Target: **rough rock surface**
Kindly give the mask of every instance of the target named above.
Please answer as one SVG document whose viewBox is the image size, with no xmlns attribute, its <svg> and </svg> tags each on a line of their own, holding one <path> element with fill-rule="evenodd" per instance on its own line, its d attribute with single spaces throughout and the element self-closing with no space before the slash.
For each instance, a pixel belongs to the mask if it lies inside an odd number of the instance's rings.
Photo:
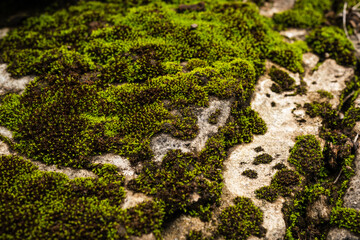
<svg viewBox="0 0 360 240">
<path fill-rule="evenodd" d="M 186 141 L 180 140 L 173 137 L 168 134 L 161 134 L 153 138 L 150 145 L 152 150 L 153 150 L 155 161 L 159 162 L 165 155 L 170 149 L 179 149 L 185 152 L 199 152 L 204 147 L 207 140 L 210 135 L 217 132 L 219 127 L 224 125 L 230 113 L 230 108 L 231 102 L 227 100 L 210 100 L 208 108 L 202 108 L 198 110 L 197 118 L 198 118 L 197 124 L 199 128 L 199 132 L 195 139 Z M 218 118 L 218 122 L 213 125 L 208 122 L 209 116 L 218 109 L 222 111 Z"/>
<path fill-rule="evenodd" d="M 295 0 L 272 0 L 274 1 L 266 2 L 263 4 L 265 5 L 260 8 L 260 14 L 267 17 L 271 17 L 276 13 L 291 9 L 294 5 L 295 4 Z"/>
<path fill-rule="evenodd" d="M 348 230 L 335 228 L 330 231 L 327 237 L 327 240 L 359 240 L 360 238 L 354 235 L 350 232 Z"/>
<path fill-rule="evenodd" d="M 314 68 L 317 63 L 318 59 L 314 54 L 305 54 L 303 57 L 306 68 L 306 74 L 303 80 L 307 83 L 308 95 L 287 96 L 288 93 L 276 94 L 270 91 L 270 87 L 272 83 L 271 79 L 266 75 L 260 78 L 257 84 L 252 103 L 252 108 L 259 113 L 262 118 L 267 124 L 268 130 L 265 135 L 255 136 L 251 143 L 235 147 L 225 163 L 224 179 L 225 185 L 234 196 L 243 196 L 251 198 L 254 202 L 264 213 L 264 222 L 263 226 L 267 229 L 266 239 L 283 239 L 285 232 L 285 223 L 281 211 L 283 200 L 281 197 L 275 203 L 269 203 L 263 200 L 256 199 L 254 191 L 261 187 L 269 185 L 272 178 L 276 171 L 272 167 L 279 162 L 288 165 L 287 160 L 289 156 L 289 149 L 294 145 L 296 136 L 307 134 L 318 135 L 318 129 L 321 125 L 321 120 L 318 118 L 311 118 L 305 115 L 305 110 L 301 107 L 306 103 L 314 101 L 321 101 L 320 97 L 316 90 L 325 90 L 332 93 L 335 97 L 329 102 L 335 106 L 339 103 L 338 97 L 345 86 L 345 81 L 350 79 L 354 74 L 353 69 L 344 67 L 337 65 L 334 60 L 328 59 L 312 75 L 310 70 Z M 252 165 L 253 160 L 258 154 L 254 149 L 260 146 L 263 148 L 265 153 L 272 155 L 275 159 L 269 164 Z M 247 169 L 252 169 L 258 172 L 258 179 L 251 179 L 240 174 Z M 300 80 L 298 75 L 289 73 L 295 80 L 298 85 Z M 267 62 L 267 70 L 274 64 Z"/>
<path fill-rule="evenodd" d="M 7 64 L 0 64 L 0 95 L 4 95 L 4 94 L 9 92 L 22 93 L 28 83 L 32 80 L 34 78 L 30 76 L 26 76 L 18 79 L 12 78 L 8 72 L 6 72 L 6 70 Z"/>
</svg>

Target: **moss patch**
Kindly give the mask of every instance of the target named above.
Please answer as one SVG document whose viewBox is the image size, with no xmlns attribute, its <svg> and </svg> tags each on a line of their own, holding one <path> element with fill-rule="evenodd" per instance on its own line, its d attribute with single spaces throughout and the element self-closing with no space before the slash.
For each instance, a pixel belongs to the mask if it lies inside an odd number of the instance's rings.
<svg viewBox="0 0 360 240">
<path fill-rule="evenodd" d="M 252 203 L 250 199 L 242 197 L 238 197 L 234 199 L 235 205 L 227 208 L 221 213 L 220 218 L 221 223 L 218 228 L 219 233 L 224 236 L 225 239 L 247 239 L 250 235 L 254 235 L 260 237 L 264 237 L 266 230 L 261 227 L 263 220 L 263 213 Z"/>
<path fill-rule="evenodd" d="M 261 154 L 255 157 L 254 161 L 253 162 L 254 165 L 264 164 L 268 164 L 268 163 L 272 162 L 273 158 L 272 156 L 266 153 L 262 153 L 264 154 Z"/>
</svg>

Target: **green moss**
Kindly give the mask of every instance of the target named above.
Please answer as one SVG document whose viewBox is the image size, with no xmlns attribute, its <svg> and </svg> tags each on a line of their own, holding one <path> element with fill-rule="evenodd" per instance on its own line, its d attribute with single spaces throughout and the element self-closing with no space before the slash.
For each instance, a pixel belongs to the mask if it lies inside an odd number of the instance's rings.
<svg viewBox="0 0 360 240">
<path fill-rule="evenodd" d="M 298 172 L 284 168 L 283 168 L 277 172 L 276 173 L 273 178 L 272 177 L 271 183 L 269 186 L 265 186 L 260 188 L 255 191 L 256 197 L 260 199 L 264 199 L 270 202 L 274 202 L 277 198 L 280 195 L 285 197 L 286 196 L 290 196 L 292 192 L 293 193 L 294 193 L 296 189 L 301 183 L 301 178 Z"/>
<path fill-rule="evenodd" d="M 354 209 L 348 208 L 342 208 L 338 207 L 340 208 L 334 208 L 331 213 L 331 224 L 332 224 L 337 227 L 341 228 L 345 228 L 350 230 L 358 234 L 360 233 L 360 212 Z"/>
<path fill-rule="evenodd" d="M 329 99 L 333 99 L 334 98 L 333 94 L 327 91 L 323 90 L 318 90 L 317 92 L 320 96 L 320 97 Z"/>
<path fill-rule="evenodd" d="M 323 174 L 323 170 L 324 164 L 322 152 L 321 148 L 320 143 L 313 135 L 303 135 L 305 136 L 300 136 L 296 138 L 296 142 L 294 146 L 290 152 L 290 156 L 288 160 L 290 163 L 294 164 L 297 170 L 301 173 L 307 176 L 313 177 L 317 177 Z"/>
<path fill-rule="evenodd" d="M 332 6 L 332 0 L 317 0 L 313 1 L 309 0 L 301 0 L 296 2 L 294 8 L 280 13 L 274 14 L 273 19 L 276 24 L 281 28 L 293 27 L 296 28 L 313 28 L 323 23 L 325 18 L 323 16 L 325 12 L 330 10 Z"/>
<path fill-rule="evenodd" d="M 295 86 L 294 85 L 295 81 L 291 76 L 290 78 L 289 74 L 273 66 L 272 66 L 270 70 L 269 76 L 271 77 L 271 80 L 278 84 L 278 87 L 276 88 L 279 88 L 280 92 L 285 91 L 289 91 L 294 90 Z M 272 89 L 274 87 L 271 87 L 271 89 L 275 92 L 277 92 Z"/>
<path fill-rule="evenodd" d="M 265 186 L 260 188 L 256 190 L 255 189 L 255 194 L 257 198 L 262 199 L 264 199 L 268 201 L 269 202 L 274 202 L 277 198 L 279 196 L 279 192 L 274 188 L 271 186 Z"/>
<path fill-rule="evenodd" d="M 266 164 L 270 163 L 273 159 L 274 158 L 270 155 L 266 153 L 263 153 L 263 154 L 256 156 L 253 162 L 254 165 L 265 164 Z"/>
<path fill-rule="evenodd" d="M 331 26 L 329 27 L 324 27 L 316 29 L 309 34 L 306 38 L 306 41 L 315 53 L 319 54 L 321 58 L 325 59 L 325 54 L 328 53 L 330 57 L 336 60 L 338 64 L 351 66 L 356 64 L 356 59 L 353 46 L 351 42 L 346 37 L 343 31 L 336 27 Z"/>
<path fill-rule="evenodd" d="M 220 109 L 216 109 L 216 111 L 209 116 L 208 121 L 210 124 L 216 124 L 218 123 L 218 119 L 221 114 L 221 110 Z"/>
<path fill-rule="evenodd" d="M 257 172 L 254 170 L 248 169 L 244 171 L 243 170 L 242 175 L 243 175 L 251 179 L 256 179 L 258 176 Z"/>
<path fill-rule="evenodd" d="M 73 238 L 110 239 L 127 238 L 131 235 L 139 236 L 152 232 L 159 232 L 164 215 L 162 202 L 148 202 L 126 210 L 119 208 L 125 196 L 125 192 L 122 186 L 124 177 L 118 174 L 113 165 L 96 166 L 95 171 L 100 177 L 96 179 L 90 178 L 79 178 L 71 180 L 61 173 L 39 171 L 30 161 L 14 156 L 0 156 L 0 169 L 2 173 L 0 179 L 0 193 L 2 201 L 0 203 L 0 223 L 1 231 L 0 238 L 10 239 L 15 238 L 40 238 L 44 239 L 53 238 L 69 239 Z"/>
<path fill-rule="evenodd" d="M 253 204 L 250 199 L 243 197 L 238 197 L 233 200 L 236 205 L 228 207 L 224 210 L 222 212 L 220 216 L 220 224 L 218 228 L 219 233 L 224 236 L 225 239 L 247 239 L 250 235 L 254 235 L 260 237 L 264 236 L 266 230 L 261 227 L 263 220 L 263 214 L 258 207 Z"/>
</svg>

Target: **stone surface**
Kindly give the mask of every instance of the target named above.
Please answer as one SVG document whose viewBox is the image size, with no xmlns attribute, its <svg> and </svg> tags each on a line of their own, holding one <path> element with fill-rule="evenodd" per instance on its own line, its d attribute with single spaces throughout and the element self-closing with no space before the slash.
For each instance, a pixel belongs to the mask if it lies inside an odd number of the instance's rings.
<svg viewBox="0 0 360 240">
<path fill-rule="evenodd" d="M 345 86 L 345 81 L 349 80 L 354 74 L 353 69 L 344 67 L 337 65 L 335 61 L 330 59 L 325 61 L 313 75 L 310 70 L 317 64 L 316 57 L 312 54 L 306 54 L 304 58 L 306 73 L 304 80 L 307 84 L 308 94 L 303 96 L 287 96 L 288 93 L 277 94 L 272 92 L 270 88 L 272 84 L 270 77 L 266 75 L 260 78 L 256 86 L 252 101 L 252 108 L 259 113 L 262 118 L 267 124 L 268 130 L 265 135 L 255 136 L 251 143 L 240 145 L 234 148 L 225 162 L 224 181 L 225 185 L 234 196 L 242 196 L 251 198 L 254 202 L 264 213 L 264 222 L 263 226 L 267 229 L 266 239 L 283 239 L 285 232 L 285 223 L 281 211 L 283 202 L 280 197 L 276 202 L 271 204 L 255 198 L 255 190 L 261 187 L 269 185 L 272 178 L 276 171 L 272 167 L 279 162 L 288 165 L 289 149 L 294 145 L 296 137 L 300 135 L 311 134 L 317 135 L 321 124 L 321 119 L 317 118 L 311 118 L 306 115 L 303 106 L 306 103 L 314 101 L 322 101 L 316 90 L 325 90 L 332 93 L 335 97 L 330 101 L 335 107 L 339 102 L 338 98 L 342 90 Z M 269 164 L 252 165 L 253 159 L 260 154 L 254 151 L 255 148 L 261 146 L 265 153 L 272 155 L 275 159 Z M 240 174 L 247 169 L 252 169 L 258 172 L 258 178 L 253 180 L 246 177 Z M 288 73 L 295 79 L 298 85 L 300 82 L 299 74 Z M 273 64 L 268 62 L 266 66 L 268 70 Z M 276 106 L 271 106 L 273 101 Z"/>
<path fill-rule="evenodd" d="M 359 240 L 360 238 L 352 234 L 349 230 L 335 228 L 331 230 L 330 231 L 327 237 L 327 240 Z"/>
<path fill-rule="evenodd" d="M 9 92 L 20 93 L 22 93 L 28 83 L 33 80 L 33 77 L 28 76 L 22 77 L 18 79 L 12 78 L 8 72 L 6 70 L 7 64 L 0 64 L 0 95 L 3 95 Z"/>
<path fill-rule="evenodd" d="M 10 29 L 8 28 L 4 28 L 0 29 L 0 39 L 6 36 Z"/>
<path fill-rule="evenodd" d="M 326 221 L 330 220 L 330 216 L 331 210 L 326 202 L 327 202 L 327 197 L 324 195 L 320 195 L 318 200 L 317 200 L 312 204 L 307 212 L 308 216 L 315 221 L 326 220 Z"/>
<path fill-rule="evenodd" d="M 266 2 L 265 1 L 264 6 L 260 7 L 260 14 L 267 17 L 271 17 L 276 13 L 283 12 L 283 11 L 291 9 L 294 5 L 295 4 L 295 0 L 274 0 L 272 1 Z"/>
<path fill-rule="evenodd" d="M 230 109 L 231 101 L 227 100 L 215 100 L 209 100 L 209 108 L 201 108 L 197 110 L 197 116 L 198 120 L 197 124 L 199 128 L 199 132 L 195 138 L 195 139 L 186 141 L 175 138 L 168 134 L 161 134 L 153 138 L 152 138 L 150 146 L 154 154 L 155 161 L 160 162 L 161 160 L 170 149 L 179 149 L 185 152 L 200 152 L 202 148 L 204 148 L 206 142 L 211 134 L 218 132 L 219 127 L 225 125 L 227 119 L 230 113 Z M 211 124 L 208 122 L 209 116 L 218 109 L 222 110 L 218 120 L 217 124 Z"/>
<path fill-rule="evenodd" d="M 118 167 L 119 170 L 124 174 L 125 178 L 129 178 L 130 179 L 134 177 L 135 177 L 135 170 L 132 168 L 130 163 L 128 159 L 124 157 L 110 153 L 102 155 L 93 157 L 92 160 L 93 163 L 112 164 Z"/>
</svg>

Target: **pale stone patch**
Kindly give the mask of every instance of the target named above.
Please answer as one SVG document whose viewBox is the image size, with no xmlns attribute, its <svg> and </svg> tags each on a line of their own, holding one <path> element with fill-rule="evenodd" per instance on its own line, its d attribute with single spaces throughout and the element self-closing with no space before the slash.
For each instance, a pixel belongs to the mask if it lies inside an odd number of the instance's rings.
<svg viewBox="0 0 360 240">
<path fill-rule="evenodd" d="M 154 154 L 155 162 L 160 162 L 169 150 L 174 149 L 179 149 L 183 152 L 192 152 L 197 153 L 201 151 L 205 146 L 206 142 L 211 134 L 216 133 L 220 127 L 225 125 L 226 121 L 230 114 L 231 100 L 210 100 L 208 108 L 201 108 L 197 110 L 198 114 L 197 115 L 198 120 L 197 124 L 199 128 L 199 132 L 195 139 L 186 141 L 175 138 L 168 134 L 161 134 L 153 138 L 152 138 L 150 146 Z M 218 118 L 218 122 L 214 125 L 209 123 L 208 120 L 211 114 L 215 112 L 218 108 L 222 111 Z"/>
<path fill-rule="evenodd" d="M 29 76 L 22 77 L 18 79 L 12 78 L 8 72 L 6 71 L 7 65 L 8 64 L 0 64 L 0 95 L 3 95 L 9 92 L 22 93 L 26 87 L 27 84 L 34 79 L 33 77 Z"/>
<path fill-rule="evenodd" d="M 290 93 L 275 94 L 270 89 L 272 82 L 270 77 L 266 75 L 260 78 L 256 86 L 252 101 L 252 109 L 259 113 L 260 117 L 266 122 L 268 129 L 265 135 L 255 136 L 251 143 L 240 145 L 234 148 L 225 162 L 224 181 L 225 185 L 234 196 L 242 196 L 251 198 L 254 202 L 264 213 L 264 221 L 263 225 L 267 230 L 266 239 L 282 239 L 285 234 L 285 224 L 281 210 L 284 200 L 280 197 L 275 203 L 270 203 L 255 198 L 255 190 L 261 187 L 269 185 L 276 171 L 273 166 L 278 163 L 282 163 L 289 166 L 287 160 L 290 154 L 289 149 L 294 146 L 296 137 L 300 135 L 311 134 L 318 135 L 321 124 L 321 118 L 309 118 L 302 107 L 305 103 L 309 103 L 316 100 L 321 101 L 320 97 L 316 90 L 324 90 L 332 93 L 334 98 L 331 102 L 335 108 L 339 102 L 338 98 L 345 87 L 345 81 L 349 80 L 354 74 L 354 70 L 337 65 L 334 60 L 328 59 L 321 65 L 317 71 L 311 75 L 309 70 L 304 79 L 307 84 L 308 94 L 303 96 L 285 96 Z M 256 153 L 253 149 L 259 146 L 263 147 L 265 153 L 272 155 L 274 159 L 271 163 L 267 164 L 253 165 L 252 163 L 255 157 L 262 153 Z M 316 65 L 316 57 L 311 54 L 306 54 L 304 57 L 305 68 L 309 69 Z M 250 179 L 240 174 L 247 169 L 251 169 L 257 171 L 258 175 L 258 179 Z M 300 79 L 298 74 L 288 73 L 296 80 L 296 84 L 300 84 Z M 267 62 L 267 70 L 274 64 Z M 276 106 L 270 106 L 273 101 Z"/>
<path fill-rule="evenodd" d="M 264 6 L 260 7 L 260 14 L 267 17 L 271 17 L 276 13 L 282 12 L 290 9 L 294 7 L 295 1 L 296 0 L 272 0 L 274 1 L 264 3 Z"/>
<path fill-rule="evenodd" d="M 11 131 L 6 128 L 2 126 L 0 126 L 0 134 L 11 139 L 13 138 L 13 135 Z"/>
<path fill-rule="evenodd" d="M 128 159 L 124 157 L 110 153 L 102 155 L 101 155 L 93 157 L 93 158 L 92 162 L 95 163 L 108 164 L 112 164 L 114 165 L 124 174 L 125 178 L 133 178 L 135 174 L 135 170 L 132 168 L 130 163 Z"/>
<path fill-rule="evenodd" d="M 0 31 L 0 39 L 5 37 L 9 31 L 11 29 L 7 28 L 1 28 Z"/>
</svg>

